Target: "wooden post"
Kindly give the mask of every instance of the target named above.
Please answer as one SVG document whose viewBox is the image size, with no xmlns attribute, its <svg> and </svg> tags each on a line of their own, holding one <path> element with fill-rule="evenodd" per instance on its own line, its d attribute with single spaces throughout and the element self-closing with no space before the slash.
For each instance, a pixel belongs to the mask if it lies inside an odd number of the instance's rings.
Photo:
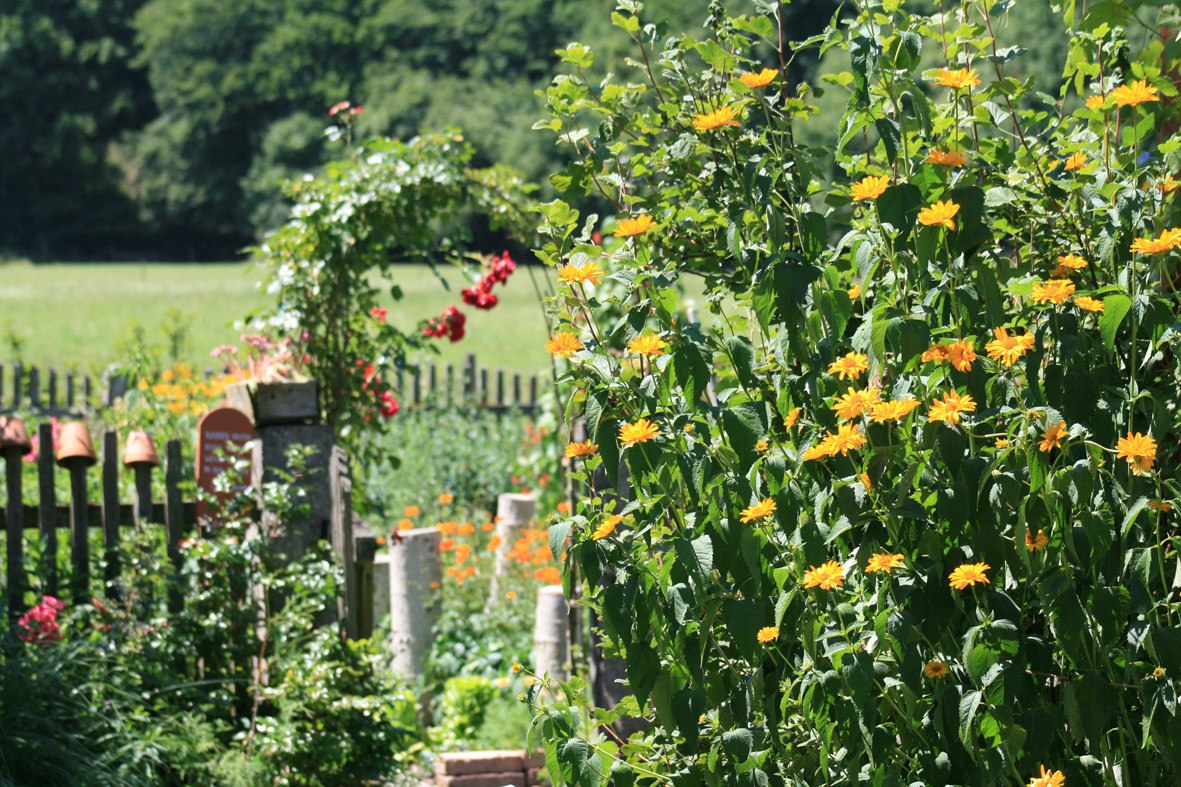
<svg viewBox="0 0 1181 787">
<path fill-rule="evenodd" d="M 56 370 L 50 369 L 47 374 L 47 402 L 49 410 L 56 410 L 58 407 L 58 375 Z"/>
<path fill-rule="evenodd" d="M 27 435 L 24 442 L 7 439 L 10 426 L 14 427 L 19 423 L 19 432 L 24 435 L 24 427 L 19 418 L 2 418 L 4 437 L 0 439 L 0 450 L 3 454 L 5 468 L 7 500 L 6 505 L 7 526 L 6 533 L 6 577 L 9 615 L 15 620 L 24 610 L 23 523 L 22 457 L 28 452 Z"/>
<path fill-rule="evenodd" d="M 561 681 L 568 680 L 570 673 L 569 663 L 570 657 L 568 646 L 569 637 L 568 628 L 569 624 L 568 607 L 560 585 L 547 585 L 538 588 L 532 660 L 532 668 L 539 675 L 548 674 L 551 679 Z"/>
<path fill-rule="evenodd" d="M 17 363 L 13 365 L 12 403 L 12 409 L 17 410 L 21 409 L 22 403 L 22 392 L 24 372 L 23 364 Z"/>
<path fill-rule="evenodd" d="M 487 404 L 489 399 L 489 371 L 486 367 L 482 367 L 479 371 L 480 378 L 478 399 L 480 404 Z"/>
<path fill-rule="evenodd" d="M 40 409 L 40 371 L 35 365 L 28 370 L 28 393 L 30 405 L 33 409 Z"/>
<path fill-rule="evenodd" d="M 83 379 L 83 406 L 88 406 L 93 399 L 93 386 L 90 376 L 85 376 Z"/>
<path fill-rule="evenodd" d="M 428 368 L 428 375 L 427 396 L 429 401 L 433 401 L 438 391 L 438 377 L 437 366 L 433 361 Z"/>
<path fill-rule="evenodd" d="M 66 380 L 66 409 L 74 410 L 76 393 L 75 388 L 75 377 L 73 373 L 67 373 Z"/>
<path fill-rule="evenodd" d="M 90 463 L 84 457 L 73 457 L 62 460 L 70 478 L 70 520 L 72 579 L 71 587 L 74 603 L 86 603 L 90 601 L 89 578 L 89 503 L 87 481 L 87 469 Z"/>
<path fill-rule="evenodd" d="M 441 610 L 439 591 L 442 579 L 442 571 L 439 548 L 441 535 L 436 528 L 422 528 L 400 532 L 390 545 L 389 572 L 389 589 L 391 628 L 390 632 L 393 657 L 393 671 L 405 680 L 412 681 L 421 675 L 434 637 L 434 628 Z"/>
<path fill-rule="evenodd" d="M 464 396 L 468 401 L 474 397 L 476 390 L 476 356 L 471 353 L 465 354 L 464 365 Z"/>
<path fill-rule="evenodd" d="M 348 636 L 355 639 L 361 637 L 361 600 L 355 568 L 355 546 L 353 536 L 351 499 L 352 487 L 347 454 L 340 446 L 332 446 L 329 462 L 331 509 L 329 536 L 334 551 L 343 569 L 345 580 L 344 594 L 338 598 L 337 619 L 344 621 Z"/>
<path fill-rule="evenodd" d="M 119 537 L 120 515 L 118 464 L 118 434 L 113 431 L 106 431 L 103 436 L 102 457 L 102 502 L 103 536 L 105 571 L 104 577 L 108 586 L 113 586 L 120 574 Z"/>
<path fill-rule="evenodd" d="M 182 563 L 180 543 L 183 533 L 183 505 L 180 486 L 182 475 L 182 458 L 181 445 L 178 440 L 169 440 L 166 445 L 165 475 L 167 550 L 168 557 L 174 569 L 179 573 Z M 169 612 L 180 612 L 183 608 L 183 593 L 178 581 L 170 584 L 168 604 Z"/>
<path fill-rule="evenodd" d="M 53 436 L 53 426 L 47 422 L 40 424 L 38 432 L 38 507 L 42 554 L 41 574 L 45 579 L 45 586 L 49 595 L 57 596 L 59 591 L 57 565 L 57 517 Z"/>
<path fill-rule="evenodd" d="M 505 373 L 503 369 L 498 369 L 496 373 L 496 396 L 495 403 L 497 407 L 503 407 L 505 404 Z"/>
<path fill-rule="evenodd" d="M 520 373 L 514 373 L 512 380 L 512 394 L 513 404 L 519 408 L 522 404 L 522 397 L 521 377 Z"/>
<path fill-rule="evenodd" d="M 421 403 L 421 371 L 419 368 L 415 368 L 412 372 L 412 403 L 417 406 Z"/>
<path fill-rule="evenodd" d="M 530 397 L 529 406 L 531 410 L 537 406 L 538 398 L 538 376 L 535 374 L 530 377 Z"/>
<path fill-rule="evenodd" d="M 151 519 L 153 510 L 151 477 L 153 470 L 152 465 L 145 463 L 139 463 L 133 466 L 135 493 L 135 498 L 133 502 L 133 522 L 137 532 Z"/>
<path fill-rule="evenodd" d="M 449 407 L 453 404 L 454 384 L 454 364 L 448 363 L 445 368 L 446 390 L 446 402 Z"/>
</svg>

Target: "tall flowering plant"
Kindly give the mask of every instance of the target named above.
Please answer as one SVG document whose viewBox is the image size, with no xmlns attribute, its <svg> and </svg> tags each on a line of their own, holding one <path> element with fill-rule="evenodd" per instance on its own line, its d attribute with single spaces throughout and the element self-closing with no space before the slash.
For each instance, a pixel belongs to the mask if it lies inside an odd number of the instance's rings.
<svg viewBox="0 0 1181 787">
<path fill-rule="evenodd" d="M 1181 618 L 1178 552 L 1178 226 L 1177 53 L 1174 12 L 1135 2 L 1075 19 L 1065 80 L 1058 98 L 1037 94 L 1007 71 L 1020 50 L 999 50 L 994 33 L 1012 3 L 943 2 L 931 16 L 873 0 L 856 4 L 857 14 L 809 41 L 789 44 L 774 2 L 766 15 L 730 17 L 715 8 L 704 39 L 662 38 L 636 2 L 621 2 L 612 20 L 635 40 L 637 71 L 623 81 L 591 79 L 595 53 L 576 43 L 559 54 L 572 68 L 548 89 L 548 121 L 575 163 L 554 179 L 572 198 L 593 191 L 616 208 L 608 245 L 592 242 L 598 220 L 559 200 L 544 205 L 544 258 L 556 271 L 555 330 L 546 347 L 563 365 L 573 413 L 584 417 L 589 437 L 567 448 L 575 482 L 628 469 L 628 492 L 588 488 L 573 514 L 550 529 L 554 553 L 569 545 L 568 590 L 595 612 L 607 653 L 624 659 L 631 696 L 610 714 L 588 708 L 578 681 L 532 696 L 551 772 L 569 784 L 1169 784 L 1181 779 L 1181 718 L 1177 711 Z M 847 108 L 827 148 L 802 148 L 796 134 L 814 111 L 811 90 L 783 81 L 792 56 L 810 47 L 848 52 L 848 70 L 829 80 L 847 93 Z M 689 276 L 704 282 L 712 318 L 692 323 L 680 307 L 674 287 Z M 627 741 L 591 720 L 637 715 L 650 724 Z M 1135 24 L 1154 32 L 1134 49 L 1126 37 Z"/>
</svg>

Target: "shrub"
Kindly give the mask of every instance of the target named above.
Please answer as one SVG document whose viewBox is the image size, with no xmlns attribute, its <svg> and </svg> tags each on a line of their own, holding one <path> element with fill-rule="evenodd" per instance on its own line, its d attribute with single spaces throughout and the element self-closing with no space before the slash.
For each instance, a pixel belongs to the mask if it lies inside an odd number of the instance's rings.
<svg viewBox="0 0 1181 787">
<path fill-rule="evenodd" d="M 1181 779 L 1181 720 L 1178 716 L 1177 475 L 1176 185 L 1176 58 L 1175 11 L 1137 2 L 1068 11 L 1072 42 L 1059 97 L 1037 94 L 1005 72 L 1020 50 L 997 50 L 992 31 L 1012 4 L 969 1 L 924 16 L 896 2 L 860 2 L 855 16 L 807 42 L 787 45 L 772 3 L 758 4 L 768 15 L 728 16 L 714 5 L 705 42 L 663 35 L 640 20 L 641 3 L 621 2 L 612 19 L 638 41 L 637 70 L 622 81 L 591 78 L 595 53 L 575 43 L 561 53 L 573 73 L 558 77 L 548 91 L 549 129 L 578 156 L 554 181 L 571 199 L 595 190 L 618 209 L 612 242 L 592 242 L 599 221 L 558 200 L 545 206 L 543 259 L 558 269 L 557 333 L 551 341 L 591 436 L 573 478 L 586 484 L 600 467 L 613 483 L 622 460 L 632 483 L 627 498 L 590 488 L 574 514 L 551 529 L 551 544 L 569 539 L 586 603 L 600 616 L 608 650 L 625 658 L 632 696 L 623 706 L 651 723 L 623 745 L 589 726 L 579 683 L 564 686 L 563 700 L 539 709 L 534 730 L 547 745 L 550 770 L 571 784 L 829 784 L 1169 784 Z M 812 110 L 813 90 L 782 81 L 795 52 L 846 50 L 849 69 L 826 80 L 847 96 L 846 112 L 823 150 L 796 145 L 793 127 Z M 701 277 L 710 296 L 713 325 L 693 325 L 680 312 L 671 286 L 684 276 Z M 831 183 L 819 165 L 831 155 L 844 173 Z M 944 67 L 919 72 L 924 48 Z M 616 321 L 601 320 L 602 304 L 627 311 Z"/>
</svg>

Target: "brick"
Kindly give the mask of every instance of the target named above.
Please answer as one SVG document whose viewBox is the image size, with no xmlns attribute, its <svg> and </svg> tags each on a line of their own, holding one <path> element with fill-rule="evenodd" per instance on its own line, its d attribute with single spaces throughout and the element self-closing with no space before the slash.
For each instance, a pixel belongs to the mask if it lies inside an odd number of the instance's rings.
<svg viewBox="0 0 1181 787">
<path fill-rule="evenodd" d="M 503 773 L 492 773 L 457 775 L 439 775 L 436 779 L 436 787 L 528 787 L 525 771 L 521 770 Z"/>
<path fill-rule="evenodd" d="M 527 772 L 527 779 L 528 787 L 550 787 L 551 783 L 550 778 L 541 776 L 541 768 L 530 768 Z"/>
<path fill-rule="evenodd" d="M 435 763 L 435 771 L 437 775 L 494 774 L 509 772 L 524 772 L 526 768 L 523 751 L 493 751 L 491 752 L 461 752 L 441 754 Z"/>
</svg>

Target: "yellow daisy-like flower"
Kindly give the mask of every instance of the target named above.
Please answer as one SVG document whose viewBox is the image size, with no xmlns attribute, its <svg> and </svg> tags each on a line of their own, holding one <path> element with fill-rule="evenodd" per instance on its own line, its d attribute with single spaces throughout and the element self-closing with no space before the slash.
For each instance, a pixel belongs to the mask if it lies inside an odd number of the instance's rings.
<svg viewBox="0 0 1181 787">
<path fill-rule="evenodd" d="M 627 346 L 629 351 L 635 354 L 642 355 L 664 355 L 664 349 L 669 345 L 657 334 L 645 334 L 632 339 Z"/>
<path fill-rule="evenodd" d="M 756 451 L 761 453 L 767 451 L 769 447 L 768 441 L 764 439 L 757 441 L 755 448 Z"/>
<path fill-rule="evenodd" d="M 828 373 L 837 376 L 841 379 L 857 379 L 869 368 L 867 355 L 851 352 L 829 364 Z"/>
<path fill-rule="evenodd" d="M 952 167 L 962 167 L 966 165 L 967 161 L 967 157 L 965 153 L 961 151 L 944 151 L 933 149 L 927 155 L 926 162 L 934 165 Z"/>
<path fill-rule="evenodd" d="M 947 360 L 948 354 L 948 346 L 943 344 L 933 344 L 921 355 L 921 361 L 925 363 L 930 362 L 940 363 Z"/>
<path fill-rule="evenodd" d="M 871 419 L 876 423 L 880 423 L 888 421 L 899 421 L 905 418 L 920 405 L 920 400 L 913 398 L 908 398 L 903 400 L 892 400 L 875 404 L 870 412 Z"/>
<path fill-rule="evenodd" d="M 1143 103 L 1156 102 L 1160 101 L 1158 88 L 1148 84 L 1147 80 L 1139 80 L 1128 84 L 1119 86 L 1111 91 L 1110 98 L 1118 106 L 1136 106 Z"/>
<path fill-rule="evenodd" d="M 1087 109 L 1092 110 L 1098 110 L 1103 108 L 1106 102 L 1105 97 L 1098 95 L 1087 97 L 1085 104 Z"/>
<path fill-rule="evenodd" d="M 961 396 L 954 388 L 945 393 L 942 400 L 938 400 L 932 403 L 928 412 L 928 422 L 942 421 L 951 427 L 960 423 L 962 413 L 975 411 L 977 404 L 968 393 Z"/>
<path fill-rule="evenodd" d="M 1147 504 L 1149 508 L 1155 511 L 1167 513 L 1172 510 L 1173 506 L 1171 502 L 1152 499 L 1148 501 Z"/>
<path fill-rule="evenodd" d="M 1118 439 L 1116 449 L 1117 458 L 1122 458 L 1126 460 L 1135 474 L 1150 472 L 1157 453 L 1157 443 L 1151 436 L 1129 431 L 1128 436 Z"/>
<path fill-rule="evenodd" d="M 769 516 L 778 509 L 776 503 L 772 498 L 766 498 L 744 509 L 740 513 L 740 522 L 746 523 Z"/>
<path fill-rule="evenodd" d="M 1010 440 L 1003 438 L 997 438 L 994 442 L 995 448 L 1000 449 L 1008 448 L 1010 445 Z"/>
<path fill-rule="evenodd" d="M 1002 363 L 1006 366 L 1011 366 L 1034 347 L 1034 338 L 1033 334 L 1010 335 L 1004 327 L 998 327 L 994 329 L 995 339 L 985 344 L 985 349 L 990 359 Z"/>
<path fill-rule="evenodd" d="M 619 515 L 612 515 L 597 527 L 591 536 L 591 540 L 600 540 L 609 536 L 615 531 L 617 527 L 622 521 L 623 517 Z"/>
<path fill-rule="evenodd" d="M 865 570 L 866 573 L 876 573 L 878 572 L 891 573 L 893 569 L 903 566 L 905 557 L 901 554 L 882 553 L 871 556 L 867 563 Z"/>
<path fill-rule="evenodd" d="M 857 424 L 840 424 L 836 434 L 829 433 L 824 442 L 828 444 L 832 456 L 838 453 L 844 456 L 848 455 L 849 451 L 861 449 L 866 443 L 867 439 Z"/>
<path fill-rule="evenodd" d="M 853 184 L 850 189 L 851 195 L 855 201 L 871 200 L 875 200 L 882 195 L 889 185 L 890 179 L 888 176 L 867 176 L 857 183 Z"/>
<path fill-rule="evenodd" d="M 551 337 L 547 342 L 545 346 L 546 351 L 557 357 L 569 358 L 577 351 L 583 349 L 583 344 L 575 334 L 567 332 L 559 332 Z"/>
<path fill-rule="evenodd" d="M 630 217 L 619 219 L 613 232 L 615 237 L 630 237 L 642 234 L 650 230 L 654 224 L 654 220 L 652 216 L 647 214 L 641 214 L 635 217 Z"/>
<path fill-rule="evenodd" d="M 779 637 L 779 629 L 776 627 L 764 627 L 759 630 L 757 634 L 757 640 L 759 643 L 766 644 L 773 642 Z"/>
<path fill-rule="evenodd" d="M 1025 532 L 1025 547 L 1029 553 L 1045 549 L 1048 544 L 1048 538 L 1041 528 L 1035 537 L 1028 528 Z"/>
<path fill-rule="evenodd" d="M 926 226 L 942 226 L 949 230 L 955 230 L 956 226 L 954 220 L 960 209 L 958 204 L 950 200 L 942 200 L 920 210 L 917 221 Z"/>
<path fill-rule="evenodd" d="M 871 411 L 874 405 L 880 402 L 880 388 L 872 387 L 862 390 L 855 390 L 851 387 L 847 388 L 847 393 L 835 398 L 831 408 L 841 420 L 849 420 Z"/>
<path fill-rule="evenodd" d="M 862 288 L 860 284 L 854 284 L 853 286 L 846 290 L 848 296 L 851 300 L 855 300 L 861 296 L 862 292 Z"/>
<path fill-rule="evenodd" d="M 1042 439 L 1039 445 L 1039 452 L 1048 452 L 1053 449 L 1060 448 L 1062 439 L 1066 436 L 1067 430 L 1065 423 L 1063 421 L 1059 421 L 1054 424 L 1049 425 L 1042 435 Z"/>
<path fill-rule="evenodd" d="M 926 677 L 934 679 L 941 679 L 947 676 L 950 671 L 947 665 L 940 661 L 932 660 L 927 662 L 922 671 Z"/>
<path fill-rule="evenodd" d="M 565 452 L 565 456 L 570 458 L 595 455 L 598 451 L 598 445 L 589 440 L 582 442 L 570 442 L 566 447 Z"/>
<path fill-rule="evenodd" d="M 753 88 L 759 88 L 764 87 L 771 83 L 780 72 L 776 69 L 763 68 L 759 73 L 751 72 L 745 73 L 739 76 L 739 80 L 748 87 Z"/>
<path fill-rule="evenodd" d="M 1039 282 L 1033 286 L 1031 298 L 1035 304 L 1051 303 L 1058 304 L 1064 303 L 1075 291 L 1075 284 L 1068 279 L 1051 279 L 1045 282 Z"/>
<path fill-rule="evenodd" d="M 1153 254 L 1167 252 L 1181 245 L 1181 228 L 1165 229 L 1157 238 L 1148 237 L 1135 239 L 1130 248 L 1133 253 L 1146 254 Z"/>
<path fill-rule="evenodd" d="M 811 567 L 805 572 L 802 583 L 805 588 L 817 587 L 823 590 L 830 590 L 834 588 L 843 586 L 845 574 L 843 567 L 837 561 L 829 561 L 819 566 Z"/>
<path fill-rule="evenodd" d="M 1063 277 L 1081 270 L 1088 266 L 1088 262 L 1077 255 L 1071 254 L 1059 256 L 1057 266 L 1051 270 L 1050 275 L 1057 277 Z"/>
<path fill-rule="evenodd" d="M 696 115 L 693 121 L 693 127 L 699 131 L 707 131 L 726 126 L 740 126 L 739 122 L 734 119 L 737 113 L 734 107 L 724 106 L 710 112 Z"/>
<path fill-rule="evenodd" d="M 626 423 L 621 426 L 619 433 L 620 441 L 627 447 L 654 439 L 659 435 L 658 427 L 646 419 L 642 418 L 633 423 Z"/>
<path fill-rule="evenodd" d="M 820 442 L 805 450 L 801 455 L 802 461 L 813 461 L 834 456 L 833 445 L 826 440 L 821 440 Z"/>
<path fill-rule="evenodd" d="M 1165 195 L 1169 195 L 1181 187 L 1181 182 L 1178 181 L 1171 178 L 1167 178 L 1154 186 L 1154 188 L 1158 191 Z"/>
<path fill-rule="evenodd" d="M 978 583 L 989 584 L 990 580 L 984 573 L 992 567 L 985 563 L 976 563 L 972 564 L 963 564 L 953 570 L 949 576 L 949 585 L 958 590 L 963 590 Z"/>
<path fill-rule="evenodd" d="M 963 89 L 979 85 L 981 82 L 975 69 L 962 68 L 954 70 L 941 67 L 935 80 L 935 84 L 953 89 Z"/>
<path fill-rule="evenodd" d="M 1089 312 L 1100 313 L 1104 311 L 1105 305 L 1103 301 L 1087 296 L 1076 296 L 1071 300 L 1079 308 Z"/>
<path fill-rule="evenodd" d="M 1083 152 L 1079 151 L 1068 157 L 1063 163 L 1064 171 L 1075 171 L 1083 168 L 1087 162 L 1087 157 Z"/>
<path fill-rule="evenodd" d="M 785 431 L 790 431 L 795 426 L 799 419 L 802 412 L 802 407 L 793 407 L 788 413 L 783 422 Z"/>
<path fill-rule="evenodd" d="M 947 345 L 947 361 L 957 370 L 963 372 L 970 371 L 972 363 L 977 357 L 973 346 L 975 341 L 961 339 Z"/>
<path fill-rule="evenodd" d="M 1040 765 L 1040 775 L 1032 777 L 1026 787 L 1065 787 L 1065 776 L 1061 771 L 1057 770 L 1047 771 L 1044 765 Z"/>
<path fill-rule="evenodd" d="M 872 492 L 873 486 L 871 479 L 867 473 L 862 473 L 859 475 L 859 479 L 867 492 Z"/>
<path fill-rule="evenodd" d="M 604 272 L 597 262 L 591 261 L 582 266 L 576 266 L 572 264 L 563 265 L 558 270 L 558 279 L 563 283 L 572 284 L 576 283 L 597 285 L 601 282 Z"/>
</svg>

